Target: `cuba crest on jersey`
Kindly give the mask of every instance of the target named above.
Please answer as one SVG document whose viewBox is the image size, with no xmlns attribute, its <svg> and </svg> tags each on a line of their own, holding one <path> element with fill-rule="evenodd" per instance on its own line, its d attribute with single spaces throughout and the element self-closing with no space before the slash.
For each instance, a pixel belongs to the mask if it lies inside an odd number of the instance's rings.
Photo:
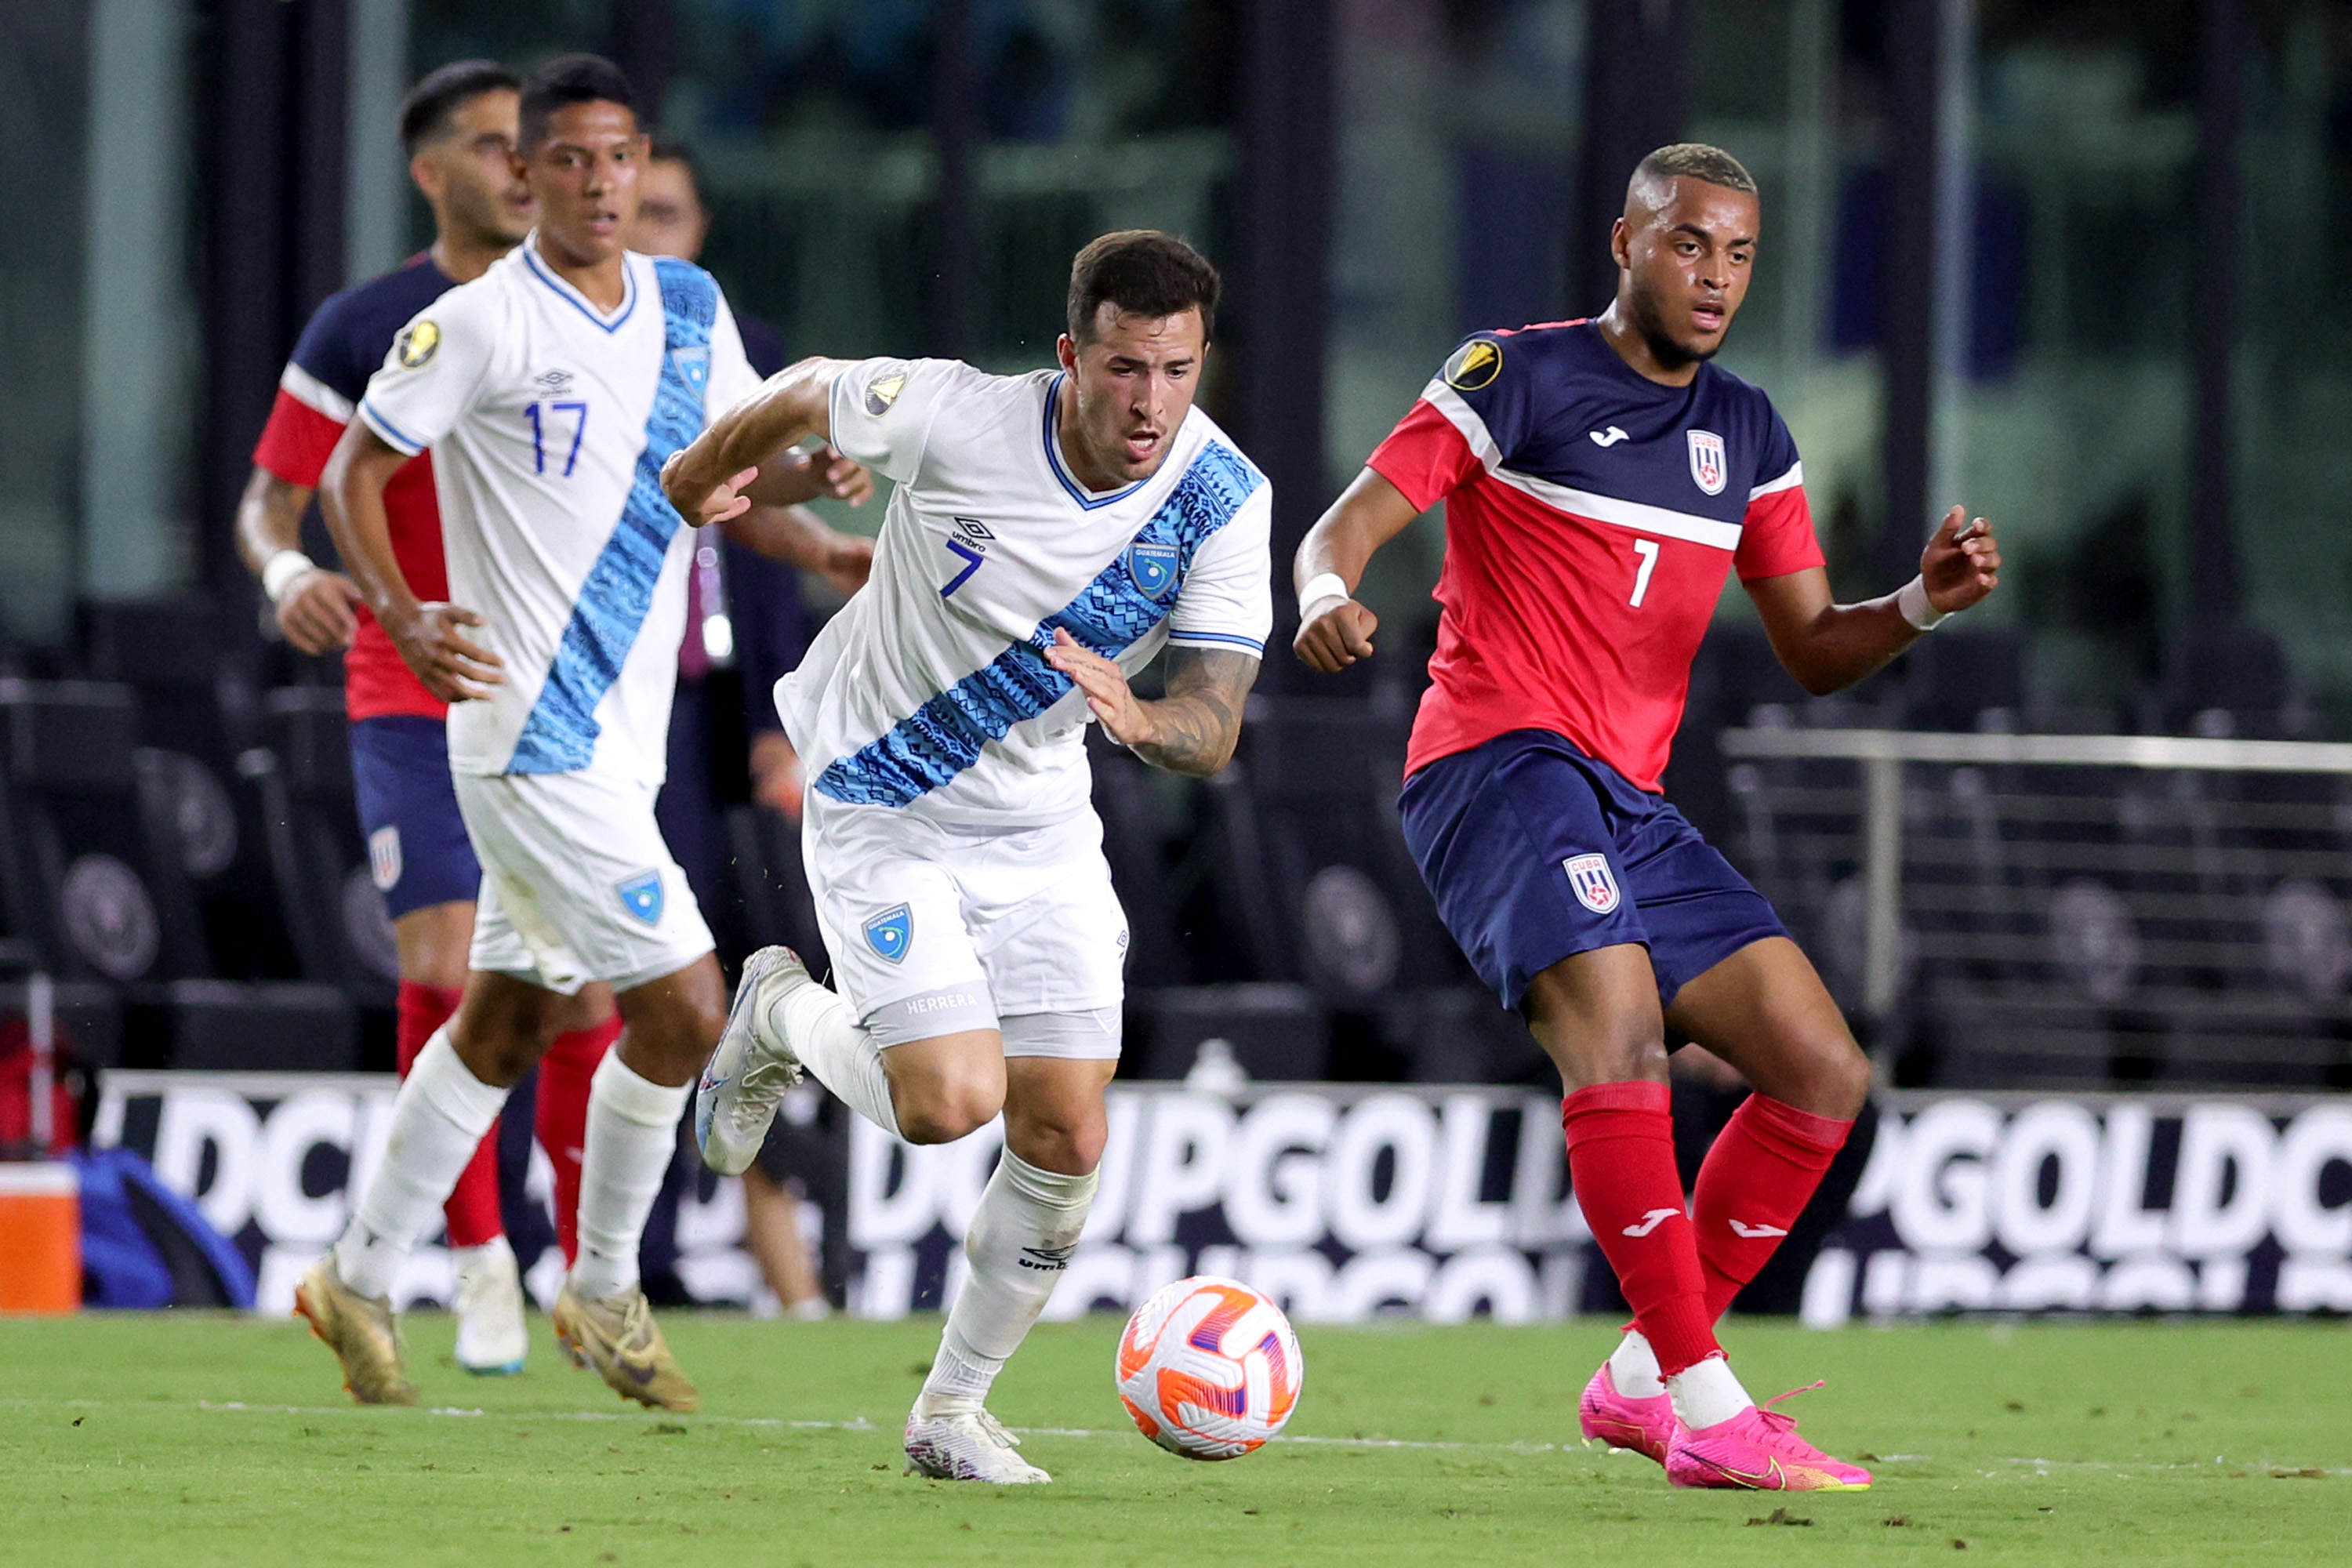
<svg viewBox="0 0 2352 1568">
<path fill-rule="evenodd" d="M 1692 479 L 1700 489 L 1708 496 L 1720 495 L 1727 483 L 1727 465 L 1726 445 L 1722 437 L 1717 433 L 1695 428 L 1686 432 Z"/>
<path fill-rule="evenodd" d="M 1613 911 L 1620 902 L 1621 895 L 1605 855 L 1596 853 L 1572 857 L 1563 861 L 1563 868 L 1580 902 L 1591 912 L 1604 915 Z"/>
</svg>

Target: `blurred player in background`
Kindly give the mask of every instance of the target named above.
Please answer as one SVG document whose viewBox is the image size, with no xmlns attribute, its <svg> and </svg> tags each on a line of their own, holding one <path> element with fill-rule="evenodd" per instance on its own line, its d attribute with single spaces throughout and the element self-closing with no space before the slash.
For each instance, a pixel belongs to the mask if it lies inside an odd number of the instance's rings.
<svg viewBox="0 0 2352 1568">
<path fill-rule="evenodd" d="M 759 1150 L 778 1100 L 804 1067 L 860 1115 L 917 1144 L 954 1142 L 1004 1113 L 1004 1149 L 963 1239 L 969 1271 L 904 1434 L 909 1471 L 943 1479 L 1024 1484 L 1049 1480 L 983 1405 L 993 1380 L 1035 1321 L 1075 1249 L 1095 1193 L 1107 1124 L 1103 1092 L 1118 1058 L 1127 928 L 1101 849 L 1082 733 L 1090 721 L 1153 765 L 1196 776 L 1216 773 L 1231 757 L 1269 622 L 1268 484 L 1193 403 L 1218 300 L 1216 272 L 1189 245 L 1161 233 L 1135 230 L 1097 238 L 1075 258 L 1057 370 L 996 377 L 953 361 L 805 360 L 717 421 L 672 466 L 665 483 L 688 516 L 730 516 L 747 468 L 813 434 L 895 479 L 871 585 L 826 626 L 777 699 L 812 780 L 804 821 L 805 859 L 839 992 L 817 984 L 788 949 L 753 954 L 697 1101 L 697 1138 L 714 1169 L 742 1170 Z M 1139 700 L 1128 681 L 1166 647 L 1165 699 Z"/>
<path fill-rule="evenodd" d="M 1600 319 L 1475 334 L 1465 341 L 1297 552 L 1298 656 L 1327 673 L 1371 656 L 1375 616 L 1350 596 L 1373 552 L 1440 500 L 1448 502 L 1439 642 L 1411 742 L 1401 808 L 1405 834 L 1451 932 L 1506 1005 L 1519 1009 L 1564 1080 L 1563 1120 L 1574 1194 L 1636 1317 L 1582 1397 L 1584 1433 L 1660 1460 L 1678 1486 L 1856 1489 L 1871 1477 L 1803 1443 L 1788 1415 L 1755 1406 L 1723 1357 L 1713 1326 L 1799 1218 L 1867 1097 L 1871 1068 L 1812 967 L 1766 902 L 1657 792 L 1695 656 L 1734 565 L 1783 664 L 1814 694 L 1848 688 L 1995 586 L 2000 559 L 1990 529 L 1954 507 L 1926 547 L 1919 575 L 1897 593 L 1858 605 L 1833 604 L 1789 431 L 1761 392 L 1712 364 L 1750 280 L 1761 216 L 1754 181 L 1727 153 L 1682 143 L 1652 153 L 1636 170 L 1611 243 L 1621 272 L 1616 300 Z M 1755 1089 L 1708 1152 L 1688 1214 L 1675 1163 L 1664 1033 L 1667 1026 L 1731 1064 Z"/>
<path fill-rule="evenodd" d="M 761 806 L 800 819 L 801 773 L 772 698 L 775 685 L 800 662 L 808 642 L 799 577 L 792 568 L 724 539 L 721 528 L 704 527 L 698 542 L 668 750 L 668 776 L 655 807 L 666 839 L 706 905 L 720 897 L 727 856 L 721 805 L 743 798 L 742 785 Z M 747 1246 L 783 1311 L 800 1317 L 823 1316 L 827 1304 L 802 1231 L 798 1200 L 789 1184 L 825 1153 L 822 1140 L 779 1116 L 756 1163 L 743 1172 Z M 687 144 L 656 135 L 639 179 L 639 203 L 627 244 L 635 251 L 698 262 L 711 224 L 695 162 Z M 748 362 L 763 379 L 784 368 L 787 354 L 781 336 L 763 321 L 739 312 L 736 321 Z M 748 756 L 721 756 L 720 746 L 739 733 L 714 704 L 730 700 L 740 704 Z M 729 664 L 735 673 L 733 687 L 709 679 L 714 668 Z M 749 780 L 732 778 L 748 767 Z"/>
<path fill-rule="evenodd" d="M 610 984 L 626 1027 L 591 1082 L 581 1179 L 579 1252 L 552 1310 L 559 1340 L 626 1398 L 686 1411 L 698 1397 L 664 1344 L 637 1278 L 641 1231 L 674 1151 L 677 1117 L 725 1019 L 725 991 L 708 929 L 654 822 L 693 539 L 659 490 L 659 464 L 701 429 L 708 400 L 723 405 L 757 387 L 720 292 L 698 268 L 626 253 L 622 242 L 646 149 L 628 81 L 606 60 L 574 55 L 549 62 L 523 87 L 515 153 L 538 208 L 538 226 L 516 250 L 431 303 L 402 330 L 327 465 L 320 493 L 328 522 L 359 587 L 411 669 L 445 701 L 458 806 L 485 872 L 461 1006 L 420 1053 L 394 1103 L 385 1153 L 333 1250 L 302 1277 L 296 1297 L 362 1402 L 413 1402 L 389 1301 L 390 1284 L 517 1081 L 546 1051 L 570 998 L 593 980 Z M 824 465 L 783 460 L 730 531 L 792 561 L 848 574 L 870 551 L 788 504 L 827 488 Z M 393 475 L 425 447 L 435 449 L 453 604 L 422 599 L 394 551 L 383 496 Z"/>
<path fill-rule="evenodd" d="M 314 657 L 342 648 L 356 798 L 373 876 L 392 919 L 398 949 L 397 1066 L 404 1076 L 427 1040 L 455 1012 L 465 979 L 480 873 L 451 784 L 444 703 L 412 673 L 348 576 L 319 568 L 300 549 L 300 524 L 329 457 L 402 327 L 449 288 L 479 277 L 528 232 L 534 205 L 512 162 L 520 79 L 494 62 L 469 59 L 442 67 L 418 83 L 403 102 L 399 125 L 412 175 L 435 215 L 435 244 L 392 272 L 332 297 L 313 315 L 285 369 L 236 519 L 240 553 L 264 584 L 288 641 Z M 495 1137 L 485 1137 L 444 1206 L 456 1267 L 457 1360 L 477 1373 L 520 1372 L 527 1351 L 523 1293 L 500 1214 Z M 591 1076 L 619 1029 L 608 988 L 597 984 L 567 1001 L 537 1080 L 535 1130 L 555 1173 L 555 1223 L 567 1261 L 574 1255 L 580 1163 Z M 447 593 L 432 458 L 424 452 L 392 474 L 383 498 L 394 552 L 419 595 L 438 600 Z"/>
</svg>

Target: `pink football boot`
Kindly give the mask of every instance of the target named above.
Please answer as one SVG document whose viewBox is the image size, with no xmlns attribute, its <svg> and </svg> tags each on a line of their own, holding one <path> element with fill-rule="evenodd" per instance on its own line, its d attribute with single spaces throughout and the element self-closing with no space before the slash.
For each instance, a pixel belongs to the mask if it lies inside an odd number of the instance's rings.
<svg viewBox="0 0 2352 1568">
<path fill-rule="evenodd" d="M 1871 1472 L 1826 1455 L 1795 1435 L 1795 1418 L 1769 1407 L 1790 1395 L 1822 1386 L 1820 1383 L 1788 1392 L 1715 1426 L 1695 1430 L 1677 1425 L 1664 1464 L 1671 1483 L 1684 1487 L 1775 1490 L 1862 1490 L 1871 1487 Z"/>
<path fill-rule="evenodd" d="M 1623 1395 L 1616 1388 L 1609 1363 L 1605 1362 L 1586 1387 L 1580 1402 L 1580 1427 L 1585 1437 L 1637 1452 L 1665 1465 L 1676 1426 L 1670 1395 L 1664 1394 L 1644 1398 Z"/>
</svg>

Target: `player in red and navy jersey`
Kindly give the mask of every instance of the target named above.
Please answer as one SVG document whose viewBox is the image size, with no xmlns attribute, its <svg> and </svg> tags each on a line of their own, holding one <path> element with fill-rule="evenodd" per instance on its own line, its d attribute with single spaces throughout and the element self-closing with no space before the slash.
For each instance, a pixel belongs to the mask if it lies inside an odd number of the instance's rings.
<svg viewBox="0 0 2352 1568">
<path fill-rule="evenodd" d="M 436 223 L 433 247 L 389 273 L 333 296 L 314 313 L 285 369 L 236 519 L 240 552 L 275 605 L 278 623 L 291 644 L 313 656 L 343 649 L 355 794 L 374 879 L 393 919 L 400 962 L 397 1047 L 401 1072 L 455 1011 L 466 977 L 480 871 L 454 798 L 442 703 L 412 674 L 348 577 L 316 566 L 299 549 L 299 525 L 329 457 L 402 328 L 446 289 L 479 276 L 530 229 L 532 198 L 511 163 L 517 131 L 520 79 L 500 65 L 474 59 L 444 66 L 417 83 L 402 105 L 399 133 Z M 457 1262 L 457 1360 L 478 1373 L 519 1372 L 528 1345 L 516 1260 L 502 1229 L 494 1134 L 486 1139 L 446 1204 L 445 1219 Z M 539 1069 L 536 1132 L 554 1168 L 557 1227 L 567 1260 L 576 1252 L 575 1215 L 591 1077 L 620 1028 L 608 987 L 584 990 Z M 394 553 L 418 595 L 436 600 L 448 592 L 430 452 L 407 462 L 384 487 Z"/>
<path fill-rule="evenodd" d="M 1800 1489 L 1865 1488 L 1870 1474 L 1804 1444 L 1787 1415 L 1755 1406 L 1724 1360 L 1713 1326 L 1803 1210 L 1867 1096 L 1871 1069 L 1815 972 L 1767 903 L 1657 791 L 1696 656 L 1728 573 L 1736 567 L 1784 665 L 1812 693 L 1843 689 L 1885 664 L 1937 621 L 1992 592 L 2000 562 L 1990 527 L 1954 507 L 1925 548 L 1919 575 L 1897 593 L 1857 605 L 1833 604 L 1790 433 L 1761 392 L 1711 363 L 1746 293 L 1761 215 L 1753 178 L 1720 149 L 1678 143 L 1643 160 L 1612 237 L 1619 292 L 1600 319 L 1472 335 L 1306 540 L 1297 556 L 1302 660 L 1328 673 L 1371 656 L 1374 616 L 1350 596 L 1372 552 L 1441 499 L 1447 506 L 1439 641 L 1411 742 L 1401 812 L 1407 838 L 1451 932 L 1506 1005 L 1517 1008 L 1561 1073 L 1572 1190 L 1636 1317 L 1580 1403 L 1584 1433 L 1660 1460 L 1676 1485 Z M 1731 1062 L 1755 1089 L 1709 1152 L 1688 1213 L 1675 1169 L 1666 1070 L 1667 1028 Z"/>
</svg>

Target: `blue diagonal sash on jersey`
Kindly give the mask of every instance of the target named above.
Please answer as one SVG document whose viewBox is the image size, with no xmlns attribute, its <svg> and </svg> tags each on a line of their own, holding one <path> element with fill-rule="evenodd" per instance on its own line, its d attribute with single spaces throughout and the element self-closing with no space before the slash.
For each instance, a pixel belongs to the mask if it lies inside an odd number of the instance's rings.
<svg viewBox="0 0 2352 1568">
<path fill-rule="evenodd" d="M 1159 625 L 1200 547 L 1235 515 L 1265 479 L 1244 458 L 1224 444 L 1212 441 L 1193 460 L 1165 501 L 1135 537 L 1134 543 L 1174 552 L 1176 570 L 1158 596 L 1144 594 L 1128 563 L 1130 549 L 1122 549 L 1069 605 L 1041 622 L 1031 641 L 1014 645 L 860 750 L 826 766 L 814 784 L 819 793 L 844 803 L 903 806 L 951 781 L 977 761 L 985 744 L 1041 714 L 1074 689 L 1072 679 L 1047 664 L 1042 655 L 1058 627 L 1103 658 L 1115 658 Z"/>
<path fill-rule="evenodd" d="M 691 442 L 704 426 L 710 334 L 716 313 L 717 289 L 709 275 L 688 264 L 665 258 L 655 260 L 665 321 L 665 351 L 644 447 L 617 526 L 584 581 L 543 686 L 518 739 L 508 771 L 519 773 L 570 773 L 589 767 L 601 729 L 593 711 L 618 678 L 648 612 L 669 544 L 684 522 L 662 491 L 658 476 L 668 457 Z"/>
</svg>

